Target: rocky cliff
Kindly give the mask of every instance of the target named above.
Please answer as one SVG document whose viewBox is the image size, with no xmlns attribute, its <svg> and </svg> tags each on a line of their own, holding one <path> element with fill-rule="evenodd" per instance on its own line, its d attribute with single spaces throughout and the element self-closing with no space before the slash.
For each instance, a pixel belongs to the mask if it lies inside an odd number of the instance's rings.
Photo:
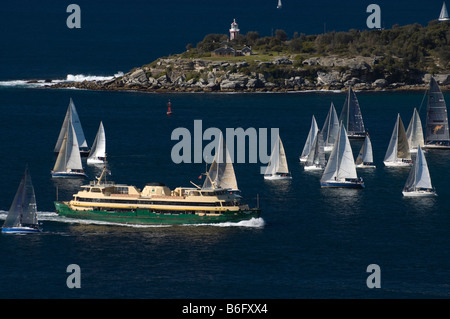
<svg viewBox="0 0 450 319">
<path fill-rule="evenodd" d="M 312 57 L 301 60 L 294 56 L 279 56 L 267 61 L 229 59 L 221 61 L 206 59 L 161 58 L 149 64 L 134 69 L 120 77 L 105 81 L 90 81 L 56 84 L 51 86 L 56 88 L 67 87 L 72 87 L 95 90 L 128 90 L 158 92 L 264 92 L 271 91 L 276 92 L 314 90 L 344 90 L 348 85 L 360 90 L 424 89 L 429 80 L 431 75 L 424 72 L 411 72 L 408 83 L 397 83 L 390 73 L 384 70 L 382 66 L 384 57 L 362 57 L 344 58 L 335 56 L 317 57 Z M 439 74 L 434 77 L 445 90 L 450 84 L 450 74 Z"/>
</svg>

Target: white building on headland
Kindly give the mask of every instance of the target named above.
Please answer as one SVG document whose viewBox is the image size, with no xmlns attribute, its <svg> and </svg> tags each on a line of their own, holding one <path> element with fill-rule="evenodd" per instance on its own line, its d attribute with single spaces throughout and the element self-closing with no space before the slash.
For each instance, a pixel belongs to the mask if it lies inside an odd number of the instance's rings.
<svg viewBox="0 0 450 319">
<path fill-rule="evenodd" d="M 239 31 L 238 25 L 235 20 L 234 18 L 229 31 L 230 33 L 230 40 L 236 39 L 239 34 L 240 29 Z"/>
</svg>

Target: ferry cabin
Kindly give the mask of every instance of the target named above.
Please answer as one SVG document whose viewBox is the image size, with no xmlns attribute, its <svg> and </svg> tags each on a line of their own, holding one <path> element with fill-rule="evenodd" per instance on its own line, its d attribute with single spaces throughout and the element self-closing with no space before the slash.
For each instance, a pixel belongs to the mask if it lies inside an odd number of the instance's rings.
<svg viewBox="0 0 450 319">
<path fill-rule="evenodd" d="M 100 185 L 93 182 L 89 185 L 82 186 L 82 188 L 68 204 L 71 209 L 79 211 L 94 210 L 119 212 L 123 211 L 148 210 L 155 213 L 169 213 L 173 214 L 196 213 L 220 214 L 226 211 L 238 211 L 244 209 L 249 209 L 248 205 L 244 205 L 239 202 L 237 196 L 225 189 L 202 189 L 186 187 L 181 187 L 175 188 L 172 192 L 165 184 L 155 183 L 147 184 L 141 192 L 135 186 L 121 185 L 112 183 Z"/>
</svg>

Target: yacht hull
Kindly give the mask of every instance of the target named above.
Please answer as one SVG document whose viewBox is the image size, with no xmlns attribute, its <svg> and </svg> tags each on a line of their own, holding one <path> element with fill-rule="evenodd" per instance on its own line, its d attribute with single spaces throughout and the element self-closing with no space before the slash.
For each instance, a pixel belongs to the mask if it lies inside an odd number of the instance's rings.
<svg viewBox="0 0 450 319">
<path fill-rule="evenodd" d="M 323 181 L 325 182 L 321 182 L 321 187 L 324 188 L 351 188 L 362 189 L 365 187 L 364 183 L 358 182 L 337 181 L 336 181 Z"/>
<path fill-rule="evenodd" d="M 79 178 L 85 178 L 88 176 L 84 173 L 72 172 L 52 172 L 52 178 L 70 179 Z"/>
<path fill-rule="evenodd" d="M 9 228 L 2 228 L 2 233 L 16 234 L 31 233 L 36 233 L 41 231 L 37 228 L 27 227 L 11 227 Z"/>
<path fill-rule="evenodd" d="M 408 197 L 433 197 L 438 195 L 433 191 L 412 191 L 408 192 L 404 191 L 402 192 L 403 196 Z"/>
</svg>

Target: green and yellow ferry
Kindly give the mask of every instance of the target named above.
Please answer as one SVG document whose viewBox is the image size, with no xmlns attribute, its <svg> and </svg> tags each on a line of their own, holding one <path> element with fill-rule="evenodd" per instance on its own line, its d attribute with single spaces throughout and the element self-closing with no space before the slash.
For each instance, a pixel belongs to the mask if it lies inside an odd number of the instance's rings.
<svg viewBox="0 0 450 319">
<path fill-rule="evenodd" d="M 143 224 L 189 224 L 235 222 L 260 217 L 260 208 L 251 208 L 246 204 L 240 203 L 241 196 L 227 189 L 215 188 L 206 189 L 198 187 L 178 187 L 173 190 L 161 183 L 149 183 L 141 191 L 134 186 L 119 184 L 106 180 L 104 169 L 101 176 L 87 185 L 83 185 L 70 201 L 54 201 L 57 214 L 72 218 L 122 223 Z"/>
</svg>

